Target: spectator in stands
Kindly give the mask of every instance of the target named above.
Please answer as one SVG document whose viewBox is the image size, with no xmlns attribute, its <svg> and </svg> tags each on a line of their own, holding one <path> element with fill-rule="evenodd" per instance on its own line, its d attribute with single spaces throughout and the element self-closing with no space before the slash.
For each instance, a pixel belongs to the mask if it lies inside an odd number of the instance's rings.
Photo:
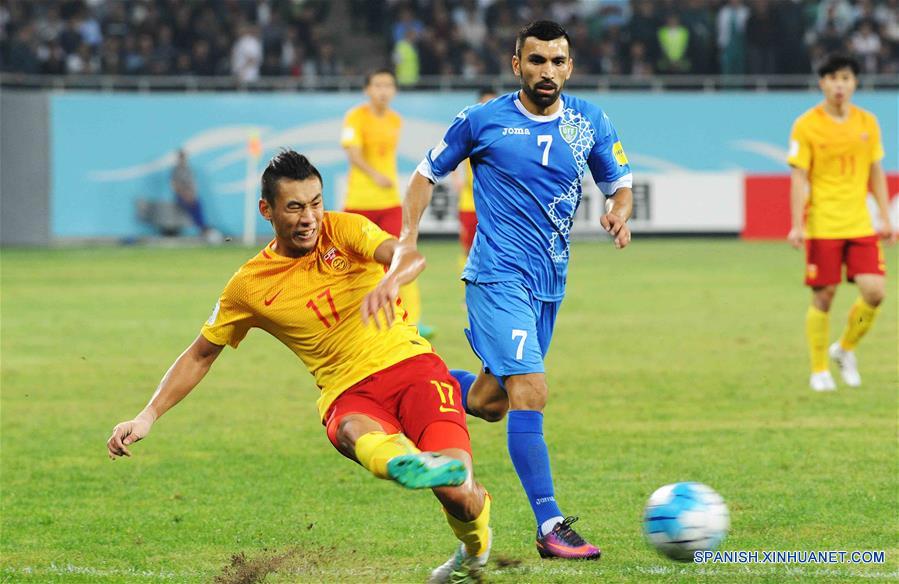
<svg viewBox="0 0 899 584">
<path fill-rule="evenodd" d="M 746 42 L 745 35 L 746 25 L 749 15 L 749 9 L 744 5 L 742 0 L 729 0 L 719 11 L 717 20 L 718 34 L 718 45 L 720 53 L 720 66 L 722 74 L 743 74 L 745 70 L 745 56 Z"/>
<path fill-rule="evenodd" d="M 100 73 L 100 66 L 99 61 L 93 54 L 91 47 L 83 42 L 74 53 L 68 55 L 66 63 L 66 70 L 68 74 L 73 74 L 94 75 Z"/>
<path fill-rule="evenodd" d="M 66 72 L 66 55 L 60 44 L 54 41 L 49 45 L 46 58 L 41 65 L 41 73 L 48 75 L 64 75 Z"/>
<path fill-rule="evenodd" d="M 395 72 L 397 84 L 404 87 L 414 85 L 418 83 L 420 76 L 420 63 L 418 51 L 416 47 L 417 34 L 415 28 L 411 27 L 406 27 L 404 37 L 395 43 L 392 58 L 395 68 Z"/>
<path fill-rule="evenodd" d="M 343 63 L 337 55 L 335 46 L 330 40 L 324 40 L 318 46 L 318 53 L 315 60 L 315 70 L 317 75 L 336 76 L 343 74 Z"/>
<path fill-rule="evenodd" d="M 688 48 L 688 57 L 691 63 L 691 72 L 702 75 L 710 74 L 715 72 L 715 49 L 716 45 L 715 26 L 715 19 L 713 13 L 708 5 L 708 0 L 687 0 L 686 4 L 678 11 L 683 24 L 688 30 L 690 34 L 690 40 Z"/>
<path fill-rule="evenodd" d="M 747 62 L 749 74 L 766 75 L 773 74 L 777 71 L 776 54 L 776 26 L 770 6 L 769 0 L 754 0 L 750 10 L 750 14 L 746 24 Z"/>
<path fill-rule="evenodd" d="M 259 37 L 258 28 L 253 24 L 241 23 L 239 27 L 239 36 L 232 49 L 231 58 L 231 72 L 238 80 L 242 84 L 250 83 L 258 80 L 262 61 L 262 45 Z"/>
<path fill-rule="evenodd" d="M 35 74 L 40 73 L 40 64 L 37 54 L 37 44 L 34 33 L 34 26 L 30 24 L 26 24 L 17 31 L 9 48 L 9 70 L 16 73 Z"/>
<path fill-rule="evenodd" d="M 634 77 L 649 77 L 653 75 L 654 71 L 652 64 L 647 58 L 645 46 L 639 42 L 635 42 L 630 46 L 629 67 L 628 74 Z"/>
<path fill-rule="evenodd" d="M 655 61 L 658 57 L 657 42 L 657 32 L 659 27 L 659 23 L 655 11 L 655 6 L 652 0 L 637 0 L 637 5 L 636 12 L 630 21 L 627 27 L 627 32 L 630 43 L 639 43 L 644 46 L 647 58 L 651 61 Z"/>
<path fill-rule="evenodd" d="M 689 31 L 681 23 L 677 13 L 670 13 L 666 18 L 665 25 L 658 30 L 658 41 L 660 49 L 660 57 L 658 66 L 659 72 L 673 74 L 689 72 L 690 63 L 687 57 L 687 51 L 689 43 Z"/>
<path fill-rule="evenodd" d="M 190 56 L 191 62 L 191 68 L 195 75 L 208 76 L 215 75 L 216 71 L 216 65 L 210 53 L 210 45 L 208 41 L 201 38 L 196 41 L 192 48 Z"/>
<path fill-rule="evenodd" d="M 873 21 L 865 20 L 860 23 L 858 31 L 853 34 L 850 40 L 850 47 L 853 53 L 857 56 L 862 68 L 863 73 L 870 74 L 876 73 L 878 69 L 878 61 L 882 46 L 880 37 L 874 29 Z"/>
</svg>

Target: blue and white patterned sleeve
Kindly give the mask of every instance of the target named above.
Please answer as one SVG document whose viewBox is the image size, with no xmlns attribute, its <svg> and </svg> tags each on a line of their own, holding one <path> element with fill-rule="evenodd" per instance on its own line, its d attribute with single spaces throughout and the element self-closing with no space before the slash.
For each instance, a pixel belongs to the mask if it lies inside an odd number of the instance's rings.
<svg viewBox="0 0 899 584">
<path fill-rule="evenodd" d="M 632 187 L 633 180 L 629 162 L 616 131 L 607 115 L 603 112 L 600 119 L 596 120 L 596 142 L 588 157 L 588 164 L 592 175 L 601 192 L 606 196 L 612 196 L 619 188 Z"/>
<path fill-rule="evenodd" d="M 472 150 L 474 142 L 471 124 L 468 114 L 470 108 L 466 108 L 458 114 L 439 143 L 428 152 L 417 168 L 418 173 L 435 183 L 449 174 L 457 167 L 459 163 L 468 158 Z"/>
</svg>

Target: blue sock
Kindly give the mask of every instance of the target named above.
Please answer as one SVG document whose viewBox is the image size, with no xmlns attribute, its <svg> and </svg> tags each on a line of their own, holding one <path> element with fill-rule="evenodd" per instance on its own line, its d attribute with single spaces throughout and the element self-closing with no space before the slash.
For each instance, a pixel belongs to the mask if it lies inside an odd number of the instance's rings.
<svg viewBox="0 0 899 584">
<path fill-rule="evenodd" d="M 464 370 L 453 369 L 449 371 L 459 384 L 461 391 L 461 401 L 466 412 L 469 413 L 467 401 L 468 394 L 472 384 L 476 379 L 476 375 L 468 371 Z"/>
<path fill-rule="evenodd" d="M 523 410 L 508 411 L 507 438 L 508 450 L 515 469 L 523 486 L 537 521 L 538 527 L 551 518 L 563 515 L 554 497 L 554 490 L 547 447 L 543 434 L 543 414 L 537 411 Z"/>
</svg>

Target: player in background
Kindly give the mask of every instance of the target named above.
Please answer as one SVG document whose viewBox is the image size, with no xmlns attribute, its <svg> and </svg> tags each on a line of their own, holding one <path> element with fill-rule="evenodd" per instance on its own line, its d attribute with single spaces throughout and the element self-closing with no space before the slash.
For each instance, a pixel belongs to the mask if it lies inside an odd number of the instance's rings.
<svg viewBox="0 0 899 584">
<path fill-rule="evenodd" d="M 811 365 L 810 387 L 817 392 L 837 389 L 828 367 L 828 354 L 839 366 L 844 382 L 852 388 L 862 384 L 854 351 L 859 341 L 872 326 L 885 295 L 885 260 L 878 236 L 892 243 L 896 241 L 896 232 L 890 224 L 886 176 L 881 162 L 884 152 L 877 118 L 871 113 L 852 104 L 851 99 L 856 88 L 859 65 L 853 58 L 832 54 L 819 68 L 819 84 L 825 100 L 796 119 L 791 132 L 788 162 L 791 166 L 791 229 L 787 239 L 797 249 L 806 244 L 806 284 L 812 288 L 812 299 L 806 315 L 806 329 Z M 847 325 L 839 341 L 829 346 L 829 312 L 837 287 L 841 280 L 843 263 L 846 267 L 846 278 L 857 285 L 860 294 L 850 310 Z M 876 200 L 880 218 L 878 232 L 873 228 L 866 202 L 869 187 Z"/>
<path fill-rule="evenodd" d="M 463 275 L 470 328 L 466 333 L 483 366 L 479 376 L 463 371 L 453 371 L 462 388 L 463 403 L 470 414 L 495 422 L 508 415 L 506 446 L 536 518 L 537 533 L 536 546 L 541 557 L 598 559 L 601 551 L 571 529 L 576 517 L 565 517 L 555 498 L 547 446 L 543 432 L 543 413 L 548 393 L 544 365 L 559 307 L 564 296 L 569 252 L 569 233 L 581 195 L 581 178 L 588 167 L 607 200 L 608 212 L 599 219 L 620 249 L 630 242 L 630 231 L 626 223 L 632 209 L 632 176 L 624 150 L 608 117 L 599 107 L 561 92 L 572 71 L 569 36 L 557 22 L 537 21 L 520 30 L 511 64 L 514 74 L 520 78 L 521 90 L 468 108 L 458 114 L 441 141 L 429 151 L 410 181 L 404 203 L 404 223 L 400 246 L 415 258 L 419 222 L 436 184 L 466 158 L 471 158 L 478 223 L 477 232 Z M 387 275 L 370 295 L 376 307 L 392 303 L 396 277 Z"/>
<path fill-rule="evenodd" d="M 395 74 L 389 69 L 378 69 L 366 75 L 364 91 L 369 101 L 350 109 L 345 115 L 340 143 L 347 155 L 350 165 L 347 190 L 344 205 L 345 212 L 363 215 L 394 237 L 399 237 L 402 224 L 402 209 L 398 186 L 397 159 L 397 150 L 402 122 L 401 116 L 389 106 L 397 91 Z M 427 339 L 433 335 L 433 328 L 419 323 L 421 312 L 421 301 L 418 283 L 414 281 L 402 288 L 400 301 L 408 313 L 412 323 L 419 324 L 420 331 Z"/>
<path fill-rule="evenodd" d="M 446 572 L 458 571 L 474 578 L 486 562 L 490 544 L 490 499 L 483 487 L 472 478 L 472 457 L 464 410 L 458 404 L 459 388 L 441 360 L 395 306 L 383 307 L 384 327 L 378 321 L 380 314 L 365 313 L 380 326 L 365 323 L 360 314 L 364 297 L 384 275 L 384 266 L 392 265 L 388 273 L 399 283 L 410 280 L 424 268 L 424 259 L 410 250 L 402 271 L 396 266 L 397 240 L 360 215 L 323 211 L 321 175 L 303 155 L 285 150 L 273 158 L 263 173 L 259 211 L 273 226 L 276 238 L 232 276 L 199 336 L 170 367 L 147 406 L 133 419 L 116 425 L 107 444 L 110 457 L 130 456 L 129 446 L 147 435 L 156 419 L 183 399 L 203 378 L 226 344 L 236 348 L 251 328 L 261 328 L 280 340 L 303 361 L 322 390 L 317 406 L 329 439 L 337 450 L 379 478 L 392 480 L 408 488 L 432 488 L 456 537 L 463 543 Z"/>
<path fill-rule="evenodd" d="M 461 165 L 461 172 L 457 171 L 454 176 L 460 177 L 458 188 L 459 196 L 458 200 L 460 229 L 459 237 L 462 248 L 462 253 L 459 266 L 464 267 L 475 236 L 477 223 L 474 198 L 474 180 L 470 162 L 467 158 Z M 483 104 L 497 97 L 497 93 L 491 87 L 483 87 L 478 92 L 478 103 Z"/>
</svg>

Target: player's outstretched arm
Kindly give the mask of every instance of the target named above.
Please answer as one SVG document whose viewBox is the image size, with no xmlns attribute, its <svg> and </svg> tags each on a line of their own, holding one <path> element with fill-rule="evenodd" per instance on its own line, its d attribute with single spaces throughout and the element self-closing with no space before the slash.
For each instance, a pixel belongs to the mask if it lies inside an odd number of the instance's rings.
<svg viewBox="0 0 899 584">
<path fill-rule="evenodd" d="M 107 443 L 108 454 L 112 460 L 119 456 L 131 456 L 128 446 L 144 438 L 149 432 L 155 420 L 185 397 L 200 382 L 222 350 L 222 346 L 213 344 L 200 334 L 195 341 L 179 356 L 164 376 L 147 406 L 133 419 L 116 425 Z"/>
<path fill-rule="evenodd" d="M 891 244 L 896 242 L 899 235 L 896 228 L 891 222 L 888 209 L 889 201 L 886 174 L 880 161 L 871 164 L 870 173 L 870 189 L 875 198 L 878 207 L 880 218 L 880 223 L 879 236 Z"/>
<path fill-rule="evenodd" d="M 791 219 L 791 229 L 787 237 L 788 241 L 794 248 L 799 249 L 802 247 L 804 239 L 803 230 L 803 216 L 809 190 L 809 184 L 808 171 L 794 166 L 791 173 L 791 186 L 790 197 Z"/>
<path fill-rule="evenodd" d="M 377 317 L 378 312 L 382 309 L 388 327 L 392 325 L 394 318 L 394 312 L 393 307 L 399 294 L 400 287 L 413 281 L 426 268 L 426 261 L 420 252 L 416 249 L 407 245 L 401 245 L 396 239 L 389 239 L 379 245 L 374 254 L 374 259 L 389 268 L 374 290 L 365 296 L 361 308 L 361 315 L 364 323 L 373 320 L 376 327 L 380 328 L 380 323 Z"/>
<path fill-rule="evenodd" d="M 434 187 L 433 183 L 419 172 L 414 172 L 407 188 L 403 206 L 403 225 L 400 240 L 401 245 L 416 248 L 419 232 L 419 225 L 424 212 L 431 200 Z"/>
<path fill-rule="evenodd" d="M 631 232 L 626 222 L 631 216 L 633 204 L 633 198 L 632 189 L 628 187 L 621 187 L 606 201 L 607 212 L 600 219 L 602 227 L 613 237 L 614 243 L 616 248 L 621 249 L 627 246 L 631 239 Z"/>
</svg>

